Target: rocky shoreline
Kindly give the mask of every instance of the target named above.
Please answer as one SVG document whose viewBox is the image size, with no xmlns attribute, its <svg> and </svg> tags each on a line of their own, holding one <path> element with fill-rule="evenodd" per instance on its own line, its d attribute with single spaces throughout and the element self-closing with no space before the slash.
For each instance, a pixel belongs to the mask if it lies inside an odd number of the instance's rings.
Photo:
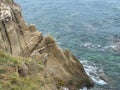
<svg viewBox="0 0 120 90">
<path fill-rule="evenodd" d="M 79 88 L 85 87 L 89 88 L 94 86 L 94 84 L 93 82 L 86 73 L 83 67 L 83 66 L 75 56 L 67 49 L 65 51 L 60 48 L 56 43 L 52 36 L 48 35 L 47 36 L 43 36 L 41 32 L 39 32 L 35 26 L 36 25 L 27 25 L 22 16 L 20 6 L 16 4 L 13 0 L 1 0 L 0 3 L 2 3 L 0 6 L 1 13 L 0 22 L 0 49 L 5 52 L 8 53 L 13 56 L 17 56 L 27 58 L 32 58 L 33 61 L 31 62 L 37 61 L 41 61 L 39 62 L 43 63 L 44 68 L 42 72 L 40 73 L 42 74 L 46 73 L 48 76 L 53 78 L 53 82 L 50 83 L 51 87 L 50 87 L 46 85 L 44 89 L 39 89 L 42 90 L 52 90 L 61 90 L 64 89 L 60 87 L 66 87 L 70 89 L 68 90 L 79 90 Z M 28 73 L 31 69 L 32 65 L 27 65 L 25 61 L 24 60 L 18 68 L 17 67 L 18 70 L 14 72 L 18 72 L 19 76 L 22 76 L 22 78 L 30 76 L 30 74 Z M 35 65 L 34 63 L 33 68 L 37 67 Z M 59 84 L 58 86 L 58 82 L 62 82 Z M 5 12 L 3 11 L 4 9 L 5 11 Z M 57 82 L 54 81 L 57 80 Z"/>
</svg>

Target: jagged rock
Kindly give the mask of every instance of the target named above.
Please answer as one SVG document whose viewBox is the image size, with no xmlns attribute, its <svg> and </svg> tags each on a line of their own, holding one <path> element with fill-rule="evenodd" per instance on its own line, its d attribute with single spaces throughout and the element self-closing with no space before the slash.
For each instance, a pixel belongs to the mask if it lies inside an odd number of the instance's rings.
<svg viewBox="0 0 120 90">
<path fill-rule="evenodd" d="M 84 70 L 83 66 L 76 57 L 72 54 L 71 54 L 69 50 L 64 51 L 58 46 L 52 36 L 43 36 L 41 32 L 40 32 L 36 29 L 35 25 L 30 25 L 30 26 L 26 24 L 22 16 L 20 6 L 15 3 L 11 0 L 7 2 L 6 0 L 6 4 L 9 3 L 9 5 L 11 12 L 12 18 L 10 21 L 6 22 L 2 19 L 0 21 L 0 49 L 1 49 L 6 52 L 11 54 L 11 55 L 27 57 L 31 57 L 38 60 L 43 61 L 43 62 L 46 66 L 45 71 L 49 76 L 50 72 L 52 75 L 52 77 L 56 77 L 59 78 L 64 81 L 64 83 L 66 87 L 69 87 L 70 83 L 71 80 L 73 85 L 73 86 L 77 88 L 84 87 L 84 86 L 88 87 L 88 88 L 93 86 L 94 84 L 88 76 Z M 26 64 L 21 65 L 23 66 L 18 67 L 18 71 L 21 76 L 26 76 L 28 71 L 28 66 L 27 68 Z"/>
<path fill-rule="evenodd" d="M 29 27 L 29 30 L 31 30 L 31 32 L 37 31 L 37 29 L 35 25 L 33 24 L 32 23 Z"/>
</svg>

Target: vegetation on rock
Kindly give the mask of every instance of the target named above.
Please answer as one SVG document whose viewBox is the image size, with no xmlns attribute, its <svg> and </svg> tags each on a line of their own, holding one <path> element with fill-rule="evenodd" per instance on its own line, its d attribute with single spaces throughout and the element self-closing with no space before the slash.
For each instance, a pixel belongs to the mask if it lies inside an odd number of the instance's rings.
<svg viewBox="0 0 120 90">
<path fill-rule="evenodd" d="M 94 84 L 88 76 L 85 71 L 82 64 L 79 61 L 75 56 L 71 54 L 69 50 L 64 51 L 58 46 L 53 38 L 49 35 L 47 36 L 43 36 L 42 33 L 38 31 L 34 25 L 27 25 L 22 16 L 20 6 L 15 3 L 9 3 L 9 0 L 8 2 L 10 7 L 10 11 L 12 16 L 11 20 L 6 21 L 2 20 L 0 22 L 0 49 L 3 51 L 0 51 L 0 90 L 54 90 L 60 90 L 62 89 L 60 88 L 64 86 L 69 88 L 72 82 L 73 87 L 80 88 L 85 86 L 89 88 L 93 86 Z M 8 53 L 10 54 L 5 54 Z"/>
</svg>

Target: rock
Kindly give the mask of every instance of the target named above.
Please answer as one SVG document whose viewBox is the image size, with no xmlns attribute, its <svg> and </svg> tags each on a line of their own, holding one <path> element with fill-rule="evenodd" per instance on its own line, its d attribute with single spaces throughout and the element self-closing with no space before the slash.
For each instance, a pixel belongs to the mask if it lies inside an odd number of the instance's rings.
<svg viewBox="0 0 120 90">
<path fill-rule="evenodd" d="M 69 90 L 79 90 L 79 89 L 73 86 L 69 87 Z"/>
<path fill-rule="evenodd" d="M 45 62 L 46 67 L 44 73 L 45 71 L 48 75 L 52 74 L 52 77 L 56 77 L 59 78 L 64 81 L 64 83 L 66 87 L 70 85 L 69 81 L 71 81 L 72 79 L 73 86 L 77 88 L 85 87 L 89 88 L 94 86 L 94 84 L 93 82 L 86 73 L 84 69 L 82 64 L 79 61 L 69 50 L 63 51 L 56 43 L 53 37 L 49 35 L 45 36 L 43 36 L 41 32 L 39 32 L 35 26 L 36 25 L 27 25 L 22 16 L 20 6 L 15 3 L 13 2 L 15 1 L 9 0 L 10 1 L 5 0 L 5 3 L 9 3 L 10 10 L 7 11 L 11 12 L 12 18 L 12 19 L 7 22 L 6 22 L 2 19 L 0 22 L 0 49 L 4 51 L 5 52 L 9 53 L 12 55 L 16 56 L 29 57 L 33 57 L 31 58 L 36 59 L 39 61 L 43 61 L 44 64 Z M 24 62 L 22 65 L 18 67 L 18 72 L 21 77 L 27 76 L 28 72 L 28 68 L 26 64 Z"/>
<path fill-rule="evenodd" d="M 104 70 L 99 70 L 98 74 L 99 74 L 100 79 L 104 80 L 106 82 L 110 81 L 109 80 L 103 71 Z"/>
<path fill-rule="evenodd" d="M 12 18 L 10 6 L 9 5 L 2 2 L 1 1 L 0 7 L 0 11 L 1 9 L 0 14 L 0 20 L 8 21 Z"/>
<path fill-rule="evenodd" d="M 18 66 L 18 72 L 20 76 L 24 77 L 28 75 L 28 65 L 27 67 L 26 63 L 22 63 L 22 65 L 20 66 Z"/>
</svg>

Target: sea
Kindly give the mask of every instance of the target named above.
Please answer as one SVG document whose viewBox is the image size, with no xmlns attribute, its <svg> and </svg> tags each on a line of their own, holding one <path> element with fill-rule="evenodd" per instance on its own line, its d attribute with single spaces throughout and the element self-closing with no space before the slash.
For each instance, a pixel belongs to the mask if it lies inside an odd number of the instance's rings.
<svg viewBox="0 0 120 90">
<path fill-rule="evenodd" d="M 67 48 L 81 61 L 87 61 L 95 64 L 97 68 L 102 68 L 104 72 L 109 79 L 108 84 L 102 85 L 100 85 L 96 84 L 96 89 L 93 88 L 93 90 L 120 90 L 120 0 L 15 0 L 21 7 L 23 16 L 27 22 L 27 24 L 35 24 L 39 30 L 40 31 L 45 35 L 52 35 L 55 39 L 58 45 L 65 50 Z"/>
</svg>

